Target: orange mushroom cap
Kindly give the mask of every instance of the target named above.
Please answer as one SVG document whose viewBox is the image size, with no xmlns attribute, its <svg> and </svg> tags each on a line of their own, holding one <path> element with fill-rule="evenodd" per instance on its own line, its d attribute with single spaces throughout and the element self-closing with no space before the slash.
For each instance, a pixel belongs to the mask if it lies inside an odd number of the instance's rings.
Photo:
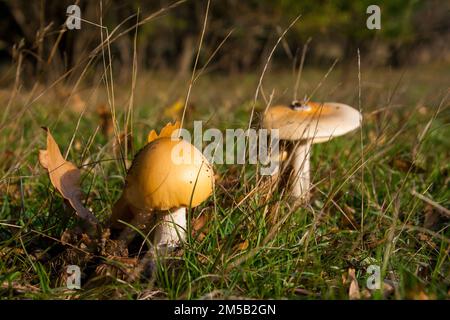
<svg viewBox="0 0 450 320">
<path fill-rule="evenodd" d="M 361 113 L 357 110 L 345 104 L 332 102 L 322 103 L 309 102 L 303 105 L 299 105 L 292 107 L 284 105 L 280 105 L 269 108 L 264 116 L 263 123 L 263 127 L 267 129 L 279 129 L 279 138 L 285 140 L 311 140 L 315 143 L 325 142 L 334 137 L 343 135 L 359 127 L 361 122 Z"/>
<path fill-rule="evenodd" d="M 126 183 L 124 194 L 129 204 L 142 210 L 167 210 L 179 207 L 196 207 L 204 201 L 212 194 L 214 182 L 214 172 L 208 161 L 197 148 L 185 140 L 162 137 L 154 140 L 147 144 L 136 156 L 126 178 Z"/>
</svg>

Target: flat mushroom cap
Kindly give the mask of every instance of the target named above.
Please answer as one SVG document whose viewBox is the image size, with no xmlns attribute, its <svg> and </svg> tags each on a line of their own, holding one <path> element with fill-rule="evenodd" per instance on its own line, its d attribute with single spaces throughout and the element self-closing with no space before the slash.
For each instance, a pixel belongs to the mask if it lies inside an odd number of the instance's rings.
<svg viewBox="0 0 450 320">
<path fill-rule="evenodd" d="M 212 167 L 200 151 L 191 144 L 183 140 L 173 140 L 169 138 L 158 138 L 145 146 L 136 156 L 126 178 L 125 195 L 131 205 L 142 210 L 167 210 L 180 207 L 195 207 L 204 201 L 213 193 L 214 175 Z"/>
<path fill-rule="evenodd" d="M 361 122 L 362 117 L 359 111 L 345 104 L 332 102 L 320 103 L 308 102 L 306 105 L 293 107 L 282 105 L 272 107 L 268 109 L 264 116 L 263 123 L 263 127 L 267 129 L 279 129 L 279 138 L 283 140 L 313 140 L 313 143 L 319 143 L 328 141 L 334 137 L 343 135 L 359 127 Z"/>
</svg>

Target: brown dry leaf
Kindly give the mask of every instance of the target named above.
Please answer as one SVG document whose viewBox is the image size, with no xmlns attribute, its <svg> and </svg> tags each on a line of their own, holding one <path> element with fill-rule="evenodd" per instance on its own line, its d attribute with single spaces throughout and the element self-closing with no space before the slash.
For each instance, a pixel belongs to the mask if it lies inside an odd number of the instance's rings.
<svg viewBox="0 0 450 320">
<path fill-rule="evenodd" d="M 431 292 L 427 293 L 426 291 L 426 287 L 423 285 L 419 284 L 412 287 L 408 289 L 405 293 L 405 295 L 406 299 L 413 300 L 435 300 L 437 299 L 436 294 L 435 294 Z"/>
<path fill-rule="evenodd" d="M 193 232 L 197 232 L 203 229 L 206 224 L 209 220 L 209 219 L 208 215 L 204 214 L 203 214 L 198 217 L 193 219 L 192 224 L 192 230 Z"/>
<path fill-rule="evenodd" d="M 348 281 L 347 273 L 344 272 L 341 276 L 341 280 L 343 285 L 346 285 Z"/>
<path fill-rule="evenodd" d="M 147 143 L 148 142 L 149 143 L 158 138 L 169 137 L 171 137 L 172 133 L 176 130 L 180 128 L 181 124 L 180 125 L 180 121 L 176 121 L 173 125 L 170 121 L 164 128 L 161 129 L 159 136 L 153 129 L 148 135 Z"/>
<path fill-rule="evenodd" d="M 393 158 L 392 165 L 393 167 L 403 172 L 407 172 L 412 167 L 412 163 L 410 161 L 398 158 L 394 159 Z"/>
<path fill-rule="evenodd" d="M 198 260 L 203 264 L 205 264 L 209 262 L 210 262 L 210 261 L 207 256 L 200 254 L 199 255 Z"/>
<path fill-rule="evenodd" d="M 396 169 L 403 172 L 408 172 L 410 171 L 414 173 L 423 173 L 426 171 L 422 168 L 417 166 L 417 165 L 410 161 L 405 159 L 400 158 L 396 158 L 391 161 L 391 166 Z"/>
<path fill-rule="evenodd" d="M 10 254 L 16 255 L 16 256 L 25 254 L 25 252 L 23 249 L 19 248 L 16 248 L 4 247 L 0 249 L 0 258 L 4 258 L 6 256 Z"/>
<path fill-rule="evenodd" d="M 3 289 L 12 290 L 17 293 L 33 293 L 40 292 L 40 290 L 38 287 L 27 284 L 23 285 L 15 281 L 9 282 L 11 281 L 2 281 L 4 282 L 0 282 L 0 288 Z"/>
<path fill-rule="evenodd" d="M 3 184 L 0 184 L 0 194 L 2 194 L 7 195 L 10 199 L 14 201 L 18 201 L 22 199 L 20 187 L 20 184 L 18 183 L 8 183 Z"/>
<path fill-rule="evenodd" d="M 13 151 L 9 150 L 5 150 L 0 159 L 1 159 L 1 163 L 0 168 L 4 168 L 6 172 L 8 170 L 13 166 L 14 160 L 16 160 L 16 158 Z"/>
<path fill-rule="evenodd" d="M 303 288 L 295 288 L 294 291 L 295 294 L 303 296 L 318 296 L 320 295 L 313 292 Z"/>
<path fill-rule="evenodd" d="M 206 234 L 204 232 L 200 232 L 197 237 L 197 239 L 200 243 L 201 242 L 206 238 Z"/>
<path fill-rule="evenodd" d="M 219 172 L 215 172 L 215 173 L 214 177 L 215 181 L 220 181 L 222 180 L 222 176 Z"/>
<path fill-rule="evenodd" d="M 197 240 L 202 241 L 206 237 L 206 233 L 208 232 L 207 224 L 211 217 L 207 214 L 203 214 L 198 217 L 193 219 L 191 224 L 192 228 L 191 232 L 192 236 L 197 238 Z"/>
<path fill-rule="evenodd" d="M 249 245 L 249 241 L 247 239 L 243 242 L 238 244 L 237 247 L 239 250 L 243 251 L 247 249 Z"/>
<path fill-rule="evenodd" d="M 383 294 L 385 298 L 389 297 L 391 295 L 395 292 L 395 285 L 390 283 L 385 280 L 383 283 Z"/>
<path fill-rule="evenodd" d="M 372 295 L 370 291 L 371 290 L 365 289 L 364 289 L 361 291 L 361 295 L 363 299 L 371 299 Z"/>
<path fill-rule="evenodd" d="M 234 246 L 234 250 L 238 251 L 242 251 L 246 250 L 249 246 L 249 242 L 247 239 L 245 240 L 244 241 L 239 243 Z"/>
<path fill-rule="evenodd" d="M 108 255 L 106 258 L 105 262 L 97 266 L 95 270 L 95 273 L 100 276 L 105 276 L 123 280 L 127 280 L 132 278 L 136 267 L 138 264 L 137 258 L 132 258 L 116 256 Z"/>
<path fill-rule="evenodd" d="M 432 230 L 436 230 L 438 226 L 441 219 L 440 213 L 436 211 L 431 204 L 426 204 L 424 210 L 424 216 L 425 214 L 424 221 L 424 228 Z"/>
<path fill-rule="evenodd" d="M 430 300 L 430 298 L 423 290 L 419 290 L 421 291 L 411 293 L 409 294 L 409 298 L 413 300 Z"/>
<path fill-rule="evenodd" d="M 74 165 L 64 159 L 56 142 L 47 128 L 43 128 L 47 133 L 47 150 L 39 150 L 39 162 L 44 168 L 48 170 L 49 176 L 52 184 L 70 204 L 80 218 L 95 225 L 98 222 L 94 215 L 82 205 L 82 192 L 80 186 L 80 170 Z"/>
<path fill-rule="evenodd" d="M 421 242 L 425 242 L 430 240 L 430 236 L 424 233 L 420 232 L 419 234 L 418 232 L 418 238 Z"/>
<path fill-rule="evenodd" d="M 348 277 L 350 282 L 349 291 L 349 299 L 352 300 L 358 300 L 362 297 L 361 296 L 359 289 L 359 286 L 356 277 L 355 273 L 355 269 L 351 268 L 349 268 L 348 271 Z"/>
</svg>

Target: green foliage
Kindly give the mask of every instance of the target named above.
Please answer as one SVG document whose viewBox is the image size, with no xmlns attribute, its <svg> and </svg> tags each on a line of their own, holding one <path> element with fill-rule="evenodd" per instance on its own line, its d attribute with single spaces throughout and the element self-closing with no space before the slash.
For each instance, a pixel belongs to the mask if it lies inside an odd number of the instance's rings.
<svg viewBox="0 0 450 320">
<path fill-rule="evenodd" d="M 319 1 L 309 0 L 303 1 L 287 0 L 283 0 L 276 3 L 280 11 L 283 16 L 290 16 L 292 20 L 294 15 L 301 14 L 302 16 L 301 23 L 296 27 L 297 35 L 305 39 L 311 36 L 317 36 L 317 33 L 330 36 L 344 37 L 357 40 L 361 40 L 370 39 L 374 37 L 375 32 L 366 28 L 366 21 L 369 15 L 366 12 L 369 5 L 378 5 L 381 10 L 381 21 L 382 27 L 379 33 L 383 38 L 389 41 L 409 41 L 413 36 L 415 28 L 412 17 L 420 8 L 420 1 L 416 0 L 410 0 L 376 1 L 372 0 L 350 1 L 343 0 L 331 1 Z"/>
</svg>

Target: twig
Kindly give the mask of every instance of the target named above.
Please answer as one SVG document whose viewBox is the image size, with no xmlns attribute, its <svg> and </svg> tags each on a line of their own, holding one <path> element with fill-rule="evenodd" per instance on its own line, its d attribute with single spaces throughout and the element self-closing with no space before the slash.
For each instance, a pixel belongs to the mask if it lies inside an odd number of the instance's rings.
<svg viewBox="0 0 450 320">
<path fill-rule="evenodd" d="M 423 201 L 432 206 L 442 214 L 445 216 L 450 218 L 450 210 L 444 207 L 438 203 L 431 199 L 419 193 L 412 189 L 411 194 L 414 196 L 418 198 Z"/>
<path fill-rule="evenodd" d="M 311 40 L 311 38 L 307 38 L 309 39 L 307 40 L 303 47 L 301 59 L 299 68 L 298 69 L 296 80 L 294 92 L 294 101 L 296 101 L 298 96 L 298 91 L 301 77 L 303 69 L 305 59 L 308 46 Z"/>
<path fill-rule="evenodd" d="M 363 124 L 361 120 L 360 127 L 360 143 L 361 151 L 360 149 L 361 155 L 361 225 L 360 223 L 361 229 L 361 234 L 364 235 L 364 217 L 365 219 L 364 210 L 364 187 L 365 183 L 364 178 L 364 143 Z M 362 113 L 361 90 L 361 60 L 359 47 L 357 51 L 358 63 L 358 108 L 361 115 Z M 361 237 L 362 245 L 364 245 L 363 237 Z"/>
</svg>

